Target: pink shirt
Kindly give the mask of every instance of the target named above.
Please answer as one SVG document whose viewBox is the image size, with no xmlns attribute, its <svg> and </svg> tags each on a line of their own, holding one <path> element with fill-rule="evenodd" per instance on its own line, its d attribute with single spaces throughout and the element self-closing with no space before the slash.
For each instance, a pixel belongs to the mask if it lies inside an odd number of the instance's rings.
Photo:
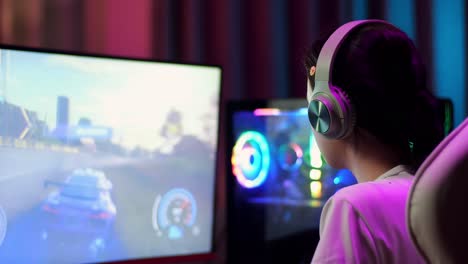
<svg viewBox="0 0 468 264">
<path fill-rule="evenodd" d="M 323 209 L 320 222 L 320 240 L 311 263 L 409 263 L 413 264 L 420 263 L 425 263 L 412 243 L 409 236 L 405 220 L 406 204 L 407 197 L 414 177 L 410 174 L 405 166 L 400 165 L 388 171 L 379 177 L 375 181 L 360 183 L 341 189 L 328 200 Z"/>
</svg>

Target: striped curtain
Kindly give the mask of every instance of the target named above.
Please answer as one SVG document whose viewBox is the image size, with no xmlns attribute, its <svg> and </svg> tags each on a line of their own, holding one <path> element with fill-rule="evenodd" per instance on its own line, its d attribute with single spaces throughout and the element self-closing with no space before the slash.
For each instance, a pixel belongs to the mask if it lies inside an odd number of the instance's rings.
<svg viewBox="0 0 468 264">
<path fill-rule="evenodd" d="M 281 0 L 124 0 L 0 0 L 0 41 L 4 43 L 58 49 L 186 62 L 218 64 L 224 67 L 224 98 L 247 98 L 302 97 L 305 93 L 305 81 L 301 60 L 304 49 L 321 34 L 347 21 L 355 19 L 374 18 L 387 19 L 403 29 L 414 39 L 428 67 L 431 85 L 438 94 L 454 99 L 456 110 L 456 118 L 458 122 L 467 114 L 465 105 L 467 97 L 465 90 L 466 56 L 466 6 L 463 0 L 444 1 L 440 0 L 386 0 L 382 1 L 356 0 L 297 0 L 293 1 Z M 449 63 L 456 67 L 446 67 Z"/>
</svg>

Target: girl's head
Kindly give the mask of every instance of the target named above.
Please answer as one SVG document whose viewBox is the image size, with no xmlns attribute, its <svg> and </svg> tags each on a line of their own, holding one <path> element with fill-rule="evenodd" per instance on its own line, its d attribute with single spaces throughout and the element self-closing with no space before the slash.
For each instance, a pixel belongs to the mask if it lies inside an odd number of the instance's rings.
<svg viewBox="0 0 468 264">
<path fill-rule="evenodd" d="M 343 139 L 353 143 L 354 147 L 359 148 L 360 138 L 365 135 L 370 135 L 387 148 L 383 151 L 391 151 L 398 154 L 401 163 L 412 165 L 416 169 L 443 137 L 443 130 L 442 123 L 437 114 L 437 101 L 428 88 L 426 84 L 425 70 L 420 57 L 413 43 L 404 32 L 390 25 L 383 23 L 363 24 L 349 34 L 335 53 L 335 58 L 330 72 L 332 77 L 331 82 L 334 86 L 340 87 L 348 96 L 354 108 L 354 112 L 356 117 L 355 126 L 349 138 Z M 315 82 L 313 72 L 320 52 L 326 40 L 322 39 L 315 42 L 306 54 L 305 63 L 309 83 L 313 89 Z M 323 140 L 318 144 L 327 161 L 333 166 L 341 166 L 334 156 L 339 155 L 339 147 L 343 140 Z"/>
</svg>

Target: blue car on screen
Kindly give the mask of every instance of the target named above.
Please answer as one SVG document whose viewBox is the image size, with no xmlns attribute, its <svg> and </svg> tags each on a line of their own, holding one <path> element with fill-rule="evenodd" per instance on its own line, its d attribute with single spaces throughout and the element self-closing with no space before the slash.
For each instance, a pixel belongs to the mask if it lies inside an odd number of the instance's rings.
<svg viewBox="0 0 468 264">
<path fill-rule="evenodd" d="M 71 172 L 63 182 L 57 181 L 45 181 L 44 186 L 47 187 L 51 186 L 57 188 L 50 192 L 41 207 L 44 215 L 43 229 L 41 234 L 42 240 L 49 240 L 53 239 L 62 244 L 79 244 L 84 245 L 92 250 L 97 250 L 101 247 L 105 247 L 106 241 L 113 228 L 117 211 L 111 196 L 112 183 L 101 170 L 89 169 L 78 169 Z"/>
</svg>

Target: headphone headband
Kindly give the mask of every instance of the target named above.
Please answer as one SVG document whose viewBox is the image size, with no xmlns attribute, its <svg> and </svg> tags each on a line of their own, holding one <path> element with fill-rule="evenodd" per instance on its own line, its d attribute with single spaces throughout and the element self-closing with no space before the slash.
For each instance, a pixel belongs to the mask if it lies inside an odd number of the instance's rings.
<svg viewBox="0 0 468 264">
<path fill-rule="evenodd" d="M 315 82 L 324 82 L 328 83 L 331 79 L 332 72 L 330 70 L 337 52 L 339 48 L 349 34 L 357 28 L 362 25 L 372 23 L 387 24 L 392 25 L 382 20 L 355 20 L 347 23 L 338 28 L 327 40 L 321 50 L 318 59 L 316 67 L 315 78 Z"/>
</svg>

